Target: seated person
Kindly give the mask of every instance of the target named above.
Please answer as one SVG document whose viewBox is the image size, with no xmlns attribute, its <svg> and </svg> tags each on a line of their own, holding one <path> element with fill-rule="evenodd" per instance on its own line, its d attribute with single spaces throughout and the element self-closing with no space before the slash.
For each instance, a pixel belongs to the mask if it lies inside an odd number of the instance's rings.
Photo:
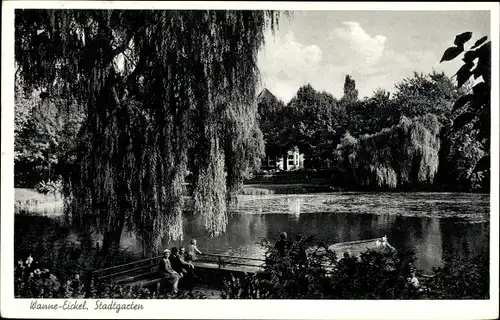
<svg viewBox="0 0 500 320">
<path fill-rule="evenodd" d="M 187 263 L 184 259 L 179 253 L 179 250 L 175 247 L 171 248 L 171 253 L 169 257 L 170 262 L 172 266 L 172 267 L 176 272 L 181 273 L 184 275 L 188 273 L 188 270 L 193 269 L 194 267 L 191 263 Z"/>
<path fill-rule="evenodd" d="M 179 256 L 183 259 L 184 259 L 185 262 L 188 262 L 189 260 L 189 256 L 184 247 L 180 247 L 179 250 Z"/>
<path fill-rule="evenodd" d="M 417 277 L 416 278 L 416 273 L 415 271 L 411 271 L 410 277 L 407 279 L 410 285 L 414 290 L 423 291 L 423 287 L 421 286 L 419 281 Z"/>
<path fill-rule="evenodd" d="M 169 259 L 173 270 L 174 270 L 180 274 L 184 280 L 182 281 L 190 281 L 191 276 L 192 272 L 191 272 L 194 267 L 191 263 L 187 263 L 179 254 L 178 248 L 174 247 L 173 247 L 170 254 Z"/>
<path fill-rule="evenodd" d="M 163 252 L 163 257 L 160 261 L 159 266 L 159 270 L 164 283 L 168 283 L 168 284 L 172 285 L 172 289 L 173 293 L 177 293 L 178 291 L 178 287 L 179 281 L 182 276 L 172 268 L 169 258 L 170 250 L 166 249 Z"/>
</svg>

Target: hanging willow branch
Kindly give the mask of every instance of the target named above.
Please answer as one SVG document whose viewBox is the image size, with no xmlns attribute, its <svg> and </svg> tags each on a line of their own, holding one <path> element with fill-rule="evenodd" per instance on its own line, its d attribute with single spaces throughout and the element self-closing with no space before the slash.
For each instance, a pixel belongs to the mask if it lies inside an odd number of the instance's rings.
<svg viewBox="0 0 500 320">
<path fill-rule="evenodd" d="M 351 178 L 360 186 L 381 187 L 393 188 L 410 185 L 432 184 L 439 168 L 439 158 L 440 142 L 439 135 L 442 125 L 434 114 L 427 115 L 410 119 L 403 116 L 397 125 L 383 130 L 375 134 L 362 136 L 359 140 L 355 139 L 347 133 L 343 138 L 337 152 L 336 156 L 345 167 Z"/>
<path fill-rule="evenodd" d="M 104 236 L 104 249 L 118 245 L 123 228 L 137 232 L 150 250 L 157 250 L 164 239 L 181 239 L 184 186 L 189 163 L 194 163 L 194 211 L 203 216 L 208 230 L 213 236 L 226 230 L 228 201 L 250 169 L 257 166 L 256 160 L 262 155 L 262 135 L 255 122 L 256 107 L 254 99 L 258 77 L 257 54 L 264 41 L 265 27 L 275 28 L 279 15 L 271 11 L 224 11 L 58 10 L 16 10 L 16 60 L 27 85 L 79 101 L 86 106 L 87 118 L 78 137 L 78 160 L 66 183 L 69 205 L 68 216 L 76 223 L 95 226 Z"/>
</svg>

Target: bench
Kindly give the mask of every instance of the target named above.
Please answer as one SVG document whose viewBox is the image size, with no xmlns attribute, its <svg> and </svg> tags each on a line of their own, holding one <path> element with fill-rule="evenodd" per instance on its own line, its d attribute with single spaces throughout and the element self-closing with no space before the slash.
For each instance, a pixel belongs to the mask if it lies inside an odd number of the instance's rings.
<svg viewBox="0 0 500 320">
<path fill-rule="evenodd" d="M 142 260 L 97 270 L 93 272 L 93 276 L 96 281 L 110 281 L 123 284 L 126 283 L 132 283 L 137 282 L 142 279 L 151 277 L 158 273 L 158 268 L 159 260 L 161 256 L 151 258 Z"/>
<path fill-rule="evenodd" d="M 217 282 L 219 285 L 226 276 L 242 276 L 246 274 L 252 274 L 262 272 L 262 264 L 264 260 L 258 259 L 208 254 L 201 254 L 199 260 L 193 262 L 198 280 L 203 280 L 202 282 L 212 283 Z M 142 260 L 98 270 L 94 271 L 94 276 L 97 281 L 107 280 L 117 283 L 150 288 L 156 285 L 156 291 L 159 292 L 162 278 L 159 274 L 159 262 L 162 256 L 159 256 Z M 248 263 L 253 262 L 254 264 Z"/>
<path fill-rule="evenodd" d="M 142 260 L 120 265 L 94 271 L 93 275 L 95 280 L 100 281 L 111 281 L 118 284 L 127 284 L 131 286 L 150 287 L 156 285 L 156 290 L 159 294 L 162 278 L 159 273 L 159 262 L 162 256 L 158 256 L 151 258 Z"/>
</svg>

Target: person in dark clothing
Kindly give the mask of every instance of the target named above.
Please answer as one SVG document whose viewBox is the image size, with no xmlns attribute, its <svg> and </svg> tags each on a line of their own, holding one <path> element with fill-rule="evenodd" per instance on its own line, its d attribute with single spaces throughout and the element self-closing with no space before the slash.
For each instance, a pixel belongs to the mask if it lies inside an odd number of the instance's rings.
<svg viewBox="0 0 500 320">
<path fill-rule="evenodd" d="M 189 257 L 184 247 L 180 247 L 179 250 L 179 256 L 180 256 L 185 260 L 183 261 L 188 262 L 188 257 Z"/>
<path fill-rule="evenodd" d="M 181 275 L 183 280 L 182 279 L 183 286 L 186 285 L 189 287 L 191 287 L 193 275 L 192 271 L 194 268 L 193 264 L 187 263 L 184 259 L 179 253 L 178 249 L 173 246 L 169 259 L 173 269 Z"/>
<path fill-rule="evenodd" d="M 275 245 L 276 249 L 277 249 L 280 256 L 284 256 L 287 251 L 289 247 L 289 244 L 287 238 L 287 234 L 286 232 L 282 232 L 280 235 L 280 240 L 277 241 Z"/>
<path fill-rule="evenodd" d="M 302 264 L 305 264 L 307 260 L 307 254 L 303 243 L 304 239 L 302 235 L 298 234 L 297 233 L 295 240 L 291 246 L 290 250 L 297 261 L 298 262 Z"/>
<path fill-rule="evenodd" d="M 175 247 L 173 247 L 169 258 L 172 267 L 176 272 L 181 273 L 184 275 L 188 274 L 188 270 L 194 269 L 194 268 L 193 264 L 189 263 L 187 263 L 184 259 L 179 253 L 178 249 Z"/>
</svg>

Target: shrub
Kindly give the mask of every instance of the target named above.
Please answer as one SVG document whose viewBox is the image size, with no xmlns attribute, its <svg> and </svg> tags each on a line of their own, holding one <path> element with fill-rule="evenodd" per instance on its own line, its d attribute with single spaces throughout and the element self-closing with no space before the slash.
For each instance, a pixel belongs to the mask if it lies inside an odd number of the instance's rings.
<svg viewBox="0 0 500 320">
<path fill-rule="evenodd" d="M 34 260 L 31 254 L 25 261 L 19 260 L 14 270 L 14 296 L 17 298 L 84 298 L 84 287 L 79 274 L 74 274 L 72 278 L 65 281 L 60 281 L 57 276 L 50 272 L 49 269 L 41 268 L 40 263 Z"/>
<path fill-rule="evenodd" d="M 443 267 L 434 269 L 435 276 L 429 284 L 430 289 L 435 293 L 435 297 L 441 299 L 455 299 L 458 297 L 462 299 L 489 299 L 489 260 L 487 252 L 483 251 L 480 254 L 472 258 L 459 259 L 455 258 L 447 258 Z"/>
<path fill-rule="evenodd" d="M 293 242 L 290 249 L 284 256 L 280 256 L 274 247 L 263 241 L 262 245 L 267 248 L 265 274 L 248 275 L 242 278 L 232 278 L 225 281 L 222 298 L 231 299 L 437 299 L 459 299 L 480 298 L 484 299 L 488 297 L 488 262 L 487 255 L 482 255 L 465 263 L 459 260 L 448 261 L 443 268 L 435 270 L 436 274 L 433 278 L 426 280 L 422 277 L 418 289 L 409 284 L 411 271 L 419 272 L 413 268 L 414 256 L 412 252 L 398 253 L 392 250 L 369 250 L 357 256 L 346 254 L 339 260 L 334 253 L 329 251 L 320 245 L 304 259 L 303 253 L 311 239 L 301 240 Z"/>
<path fill-rule="evenodd" d="M 36 191 L 37 191 L 43 194 L 52 196 L 56 199 L 61 199 L 62 195 L 63 186 L 61 180 L 53 181 L 48 180 L 50 181 L 43 181 L 39 182 L 36 186 Z"/>
</svg>

